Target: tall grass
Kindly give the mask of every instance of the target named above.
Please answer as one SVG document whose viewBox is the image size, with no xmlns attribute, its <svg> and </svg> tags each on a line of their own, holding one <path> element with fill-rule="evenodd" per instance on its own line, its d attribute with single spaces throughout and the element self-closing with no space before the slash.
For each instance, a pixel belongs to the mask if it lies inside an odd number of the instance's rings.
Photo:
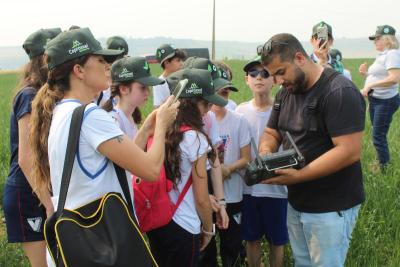
<svg viewBox="0 0 400 267">
<path fill-rule="evenodd" d="M 395 267 L 400 266 L 400 162 L 399 158 L 400 144 L 399 140 L 400 128 L 400 115 L 399 111 L 395 116 L 389 132 L 389 141 L 392 154 L 392 162 L 385 174 L 381 174 L 377 168 L 375 151 L 371 142 L 371 129 L 369 117 L 367 117 L 363 143 L 362 161 L 366 194 L 367 198 L 361 209 L 347 258 L 346 266 L 353 267 L 371 266 L 372 267 L 391 266 Z M 13 93 L 17 79 L 17 74 L 2 74 L 0 78 L 0 123 L 1 130 L 0 137 L 0 214 L 2 217 L 1 208 L 3 187 L 5 179 L 8 173 L 9 157 L 9 115 Z M 7 245 L 5 230 L 5 225 L 0 222 L 0 266 L 29 266 L 18 245 Z M 245 61 L 231 60 L 226 62 L 232 67 L 234 84 L 239 88 L 239 93 L 231 93 L 231 98 L 238 103 L 249 100 L 252 92 L 246 86 L 242 69 Z M 359 89 L 363 87 L 363 79 L 358 73 L 358 67 L 365 59 L 344 60 L 345 67 L 350 70 L 353 75 L 353 80 Z M 286 266 L 292 266 L 293 262 L 290 253 L 290 246 L 286 247 Z M 141 110 L 146 116 L 152 108 L 152 97 Z M 151 64 L 152 72 L 158 75 L 162 71 L 159 67 Z M 365 60 L 371 63 L 371 59 Z"/>
</svg>

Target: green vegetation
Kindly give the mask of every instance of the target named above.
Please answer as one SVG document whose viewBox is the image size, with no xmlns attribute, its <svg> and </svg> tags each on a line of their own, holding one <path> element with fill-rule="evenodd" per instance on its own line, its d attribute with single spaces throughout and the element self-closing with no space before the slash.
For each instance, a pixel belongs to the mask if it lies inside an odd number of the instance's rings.
<svg viewBox="0 0 400 267">
<path fill-rule="evenodd" d="M 396 113 L 389 134 L 389 141 L 392 153 L 393 162 L 384 175 L 380 173 L 375 157 L 375 152 L 371 140 L 371 128 L 369 118 L 367 116 L 362 157 L 364 180 L 367 198 L 360 212 L 356 227 L 353 233 L 353 238 L 347 258 L 346 266 L 354 267 L 359 266 L 399 266 L 400 260 L 400 165 L 399 157 L 400 145 L 397 135 L 400 131 L 400 112 Z M 9 163 L 9 114 L 17 80 L 17 74 L 0 74 L 0 108 L 3 112 L 0 116 L 0 126 L 2 130 L 0 134 L 0 217 L 3 218 L 1 205 L 4 183 L 8 173 Z M 19 246 L 7 244 L 6 231 L 1 218 L 0 223 L 0 266 L 29 266 Z M 245 84 L 242 68 L 245 62 L 236 60 L 226 61 L 233 69 L 234 84 L 240 89 L 239 93 L 231 93 L 232 99 L 238 103 L 251 99 L 251 93 Z M 366 60 L 363 59 L 344 60 L 345 67 L 351 71 L 354 83 L 361 89 L 363 85 L 363 79 L 358 73 L 358 65 Z M 286 250 L 286 266 L 292 266 L 291 254 L 289 245 Z M 152 106 L 151 98 L 142 110 L 144 114 L 148 114 Z M 153 73 L 158 74 L 162 71 L 155 65 L 151 65 Z M 370 64 L 372 59 L 367 60 Z"/>
</svg>

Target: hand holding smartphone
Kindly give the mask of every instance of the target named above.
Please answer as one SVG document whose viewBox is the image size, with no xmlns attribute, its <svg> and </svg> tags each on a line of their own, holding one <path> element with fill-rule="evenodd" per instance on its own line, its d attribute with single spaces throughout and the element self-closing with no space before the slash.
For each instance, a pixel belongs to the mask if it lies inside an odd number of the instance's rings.
<svg viewBox="0 0 400 267">
<path fill-rule="evenodd" d="M 328 27 L 325 25 L 324 25 L 317 28 L 317 39 L 319 39 L 320 40 L 319 45 L 320 48 L 325 47 L 328 40 Z"/>
<path fill-rule="evenodd" d="M 174 101 L 173 102 L 173 103 L 176 102 L 186 86 L 188 82 L 188 79 L 182 79 L 184 80 L 180 80 L 175 88 L 173 92 L 173 94 L 175 97 Z"/>
</svg>

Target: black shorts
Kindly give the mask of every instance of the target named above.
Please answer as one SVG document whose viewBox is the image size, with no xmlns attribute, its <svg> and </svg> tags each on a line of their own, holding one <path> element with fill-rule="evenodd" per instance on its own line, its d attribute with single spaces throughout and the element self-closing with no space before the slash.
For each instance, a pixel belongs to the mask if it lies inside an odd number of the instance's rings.
<svg viewBox="0 0 400 267">
<path fill-rule="evenodd" d="M 45 209 L 38 199 L 30 187 L 19 187 L 6 184 L 4 189 L 3 206 L 6 223 L 8 240 L 9 243 L 15 243 L 39 241 L 44 240 L 43 230 L 44 222 L 46 218 L 46 213 Z"/>
</svg>

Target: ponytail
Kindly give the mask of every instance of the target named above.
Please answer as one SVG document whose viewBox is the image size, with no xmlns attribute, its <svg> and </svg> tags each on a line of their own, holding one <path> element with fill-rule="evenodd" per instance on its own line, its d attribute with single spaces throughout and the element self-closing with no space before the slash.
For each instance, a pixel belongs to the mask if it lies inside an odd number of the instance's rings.
<svg viewBox="0 0 400 267">
<path fill-rule="evenodd" d="M 116 96 L 120 96 L 119 87 L 120 83 L 116 82 L 112 84 L 110 88 L 110 97 L 102 106 L 103 109 L 108 112 L 112 111 L 112 110 L 114 106 L 114 100 Z"/>
<path fill-rule="evenodd" d="M 34 187 L 33 189 L 39 197 L 47 190 L 51 191 L 50 169 L 48 151 L 48 137 L 54 109 L 57 103 L 63 99 L 65 94 L 70 88 L 69 76 L 74 66 L 78 64 L 83 66 L 91 55 L 87 55 L 67 62 L 49 71 L 47 81 L 38 91 L 32 102 L 32 109 L 30 123 L 30 132 L 29 137 L 32 150 L 32 158 L 33 164 L 32 175 L 34 182 Z"/>
<path fill-rule="evenodd" d="M 38 195 L 46 189 L 51 191 L 50 184 L 50 173 L 48 153 L 48 138 L 54 106 L 58 102 L 64 97 L 64 91 L 58 90 L 54 90 L 47 82 L 38 92 L 32 102 L 31 124 L 30 135 L 30 140 L 32 148 L 33 170 L 33 174 L 35 185 L 34 191 L 36 191 Z"/>
</svg>

